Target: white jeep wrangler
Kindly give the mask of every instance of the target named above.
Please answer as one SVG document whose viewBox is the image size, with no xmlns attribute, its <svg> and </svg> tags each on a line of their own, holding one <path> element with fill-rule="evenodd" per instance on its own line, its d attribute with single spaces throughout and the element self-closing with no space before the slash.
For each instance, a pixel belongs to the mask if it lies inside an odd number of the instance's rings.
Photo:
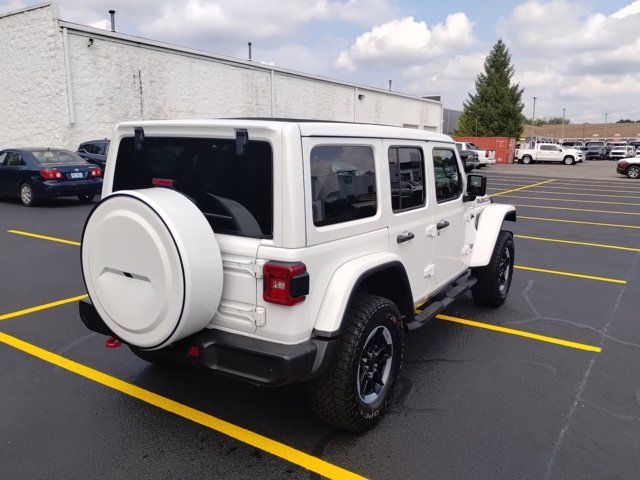
<svg viewBox="0 0 640 480">
<path fill-rule="evenodd" d="M 401 369 L 405 333 L 421 326 L 470 288 L 477 303 L 497 307 L 505 301 L 513 274 L 514 246 L 511 233 L 501 229 L 504 221 L 517 219 L 514 206 L 494 204 L 485 195 L 486 179 L 478 174 L 466 177 L 453 140 L 445 135 L 395 127 L 314 121 L 238 119 L 231 120 L 153 121 L 119 124 L 112 136 L 101 201 L 88 216 L 82 236 L 82 270 L 90 300 L 80 303 L 80 316 L 88 329 L 117 338 L 143 359 L 157 363 L 181 363 L 238 377 L 256 384 L 274 386 L 308 380 L 311 404 L 321 419 L 348 430 L 363 431 L 378 421 L 389 403 Z"/>
</svg>

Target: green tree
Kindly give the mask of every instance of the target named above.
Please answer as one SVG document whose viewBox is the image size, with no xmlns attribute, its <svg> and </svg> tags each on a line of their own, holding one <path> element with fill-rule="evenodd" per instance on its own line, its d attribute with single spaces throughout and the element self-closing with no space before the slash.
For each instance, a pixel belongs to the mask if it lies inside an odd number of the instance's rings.
<svg viewBox="0 0 640 480">
<path fill-rule="evenodd" d="M 615 123 L 636 123 L 636 122 L 630 119 L 620 119 Z"/>
<path fill-rule="evenodd" d="M 524 106 L 521 99 L 523 91 L 517 83 L 512 83 L 514 71 L 509 52 L 503 41 L 499 39 L 492 49 L 484 63 L 484 71 L 477 76 L 475 83 L 475 93 L 469 93 L 469 98 L 465 101 L 463 112 L 460 118 L 455 134 L 461 136 L 502 136 L 519 138 L 522 134 L 524 126 L 522 113 Z"/>
<path fill-rule="evenodd" d="M 562 117 L 552 117 L 548 118 L 535 119 L 535 126 L 552 125 L 562 125 L 563 121 Z M 526 118 L 525 120 L 525 124 L 530 125 L 532 124 L 532 119 Z M 568 124 L 571 123 L 571 120 L 567 118 L 564 119 L 564 124 Z"/>
</svg>

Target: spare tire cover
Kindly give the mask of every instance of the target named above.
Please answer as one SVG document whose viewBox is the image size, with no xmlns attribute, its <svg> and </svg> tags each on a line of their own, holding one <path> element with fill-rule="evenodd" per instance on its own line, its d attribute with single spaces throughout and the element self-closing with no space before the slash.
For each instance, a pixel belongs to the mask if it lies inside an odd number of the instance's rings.
<svg viewBox="0 0 640 480">
<path fill-rule="evenodd" d="M 157 349 L 202 330 L 213 318 L 221 298 L 223 283 L 223 274 L 221 254 L 211 227 L 196 205 L 181 193 L 165 188 L 119 191 L 102 200 L 89 215 L 83 232 L 81 257 L 83 274 L 89 296 L 98 313 L 105 323 L 118 338 L 134 346 L 147 349 Z"/>
</svg>

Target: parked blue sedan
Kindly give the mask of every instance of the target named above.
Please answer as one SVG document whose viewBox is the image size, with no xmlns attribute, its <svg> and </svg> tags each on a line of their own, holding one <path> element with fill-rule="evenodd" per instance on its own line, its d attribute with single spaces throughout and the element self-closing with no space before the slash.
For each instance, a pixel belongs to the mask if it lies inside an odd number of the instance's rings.
<svg viewBox="0 0 640 480">
<path fill-rule="evenodd" d="M 0 195 L 4 195 L 19 198 L 25 206 L 35 206 L 41 199 L 64 196 L 77 196 L 81 202 L 90 202 L 96 194 L 100 193 L 102 186 L 102 170 L 98 167 L 87 162 L 71 151 L 60 149 L 29 148 L 31 149 L 7 149 L 0 151 Z"/>
</svg>

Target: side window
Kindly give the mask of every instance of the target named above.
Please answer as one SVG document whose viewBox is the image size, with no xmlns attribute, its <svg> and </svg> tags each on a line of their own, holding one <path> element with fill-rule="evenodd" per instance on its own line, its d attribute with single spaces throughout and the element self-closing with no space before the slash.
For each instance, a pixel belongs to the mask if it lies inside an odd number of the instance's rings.
<svg viewBox="0 0 640 480">
<path fill-rule="evenodd" d="M 376 183 L 374 155 L 372 147 L 368 146 L 336 145 L 323 145 L 312 148 L 310 157 L 313 217 L 314 225 L 319 226 L 330 225 L 374 216 L 377 211 Z"/>
<path fill-rule="evenodd" d="M 548 145 L 541 145 L 540 148 L 540 150 L 550 151 L 556 149 L 552 146 Z"/>
<path fill-rule="evenodd" d="M 390 147 L 388 154 L 389 167 L 392 202 L 392 208 L 395 213 L 420 207 L 425 206 L 424 169 L 424 160 L 421 148 L 411 147 Z"/>
<path fill-rule="evenodd" d="M 21 155 L 15 152 L 9 152 L 5 160 L 5 166 L 19 166 L 24 165 L 24 163 L 21 157 Z"/>
<path fill-rule="evenodd" d="M 0 166 L 5 166 L 5 162 L 7 157 L 8 157 L 8 153 L 7 152 L 3 152 L 1 153 L 0 154 Z"/>
<path fill-rule="evenodd" d="M 434 148 L 433 153 L 434 173 L 435 179 L 436 197 L 439 204 L 459 197 L 462 192 L 462 181 L 456 157 L 454 151 L 449 149 Z"/>
</svg>

